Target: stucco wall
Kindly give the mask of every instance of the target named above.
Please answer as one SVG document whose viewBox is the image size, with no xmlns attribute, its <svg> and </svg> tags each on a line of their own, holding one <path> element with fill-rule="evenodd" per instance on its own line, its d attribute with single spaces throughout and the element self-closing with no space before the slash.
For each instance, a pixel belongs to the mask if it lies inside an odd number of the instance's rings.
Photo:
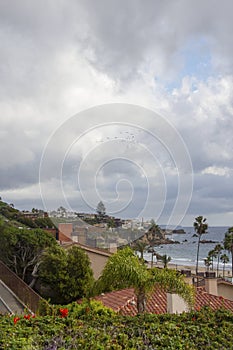
<svg viewBox="0 0 233 350">
<path fill-rule="evenodd" d="M 105 256 L 94 253 L 95 252 L 86 251 L 86 252 L 89 257 L 91 264 L 92 269 L 93 269 L 94 277 L 96 280 L 100 276 L 105 265 L 109 257 L 110 256 Z"/>
<path fill-rule="evenodd" d="M 218 285 L 218 294 L 219 296 L 223 296 L 225 298 L 233 301 L 233 285 L 230 285 L 221 283 L 219 284 Z"/>
<path fill-rule="evenodd" d="M 90 260 L 95 280 L 96 279 L 98 279 L 101 274 L 106 263 L 108 259 L 112 254 L 106 251 L 98 250 L 97 248 L 93 248 L 88 246 L 82 245 L 78 243 L 73 242 L 72 244 L 64 245 L 62 246 L 66 249 L 69 249 L 74 246 L 76 245 L 83 249 L 88 256 Z"/>
</svg>

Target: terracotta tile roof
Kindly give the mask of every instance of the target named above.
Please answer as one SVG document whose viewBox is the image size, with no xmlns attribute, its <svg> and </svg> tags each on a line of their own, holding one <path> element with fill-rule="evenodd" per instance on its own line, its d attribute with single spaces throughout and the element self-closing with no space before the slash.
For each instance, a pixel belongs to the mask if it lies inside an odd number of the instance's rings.
<svg viewBox="0 0 233 350">
<path fill-rule="evenodd" d="M 133 287 L 128 289 L 125 289 L 102 294 L 99 296 L 95 297 L 95 299 L 100 301 L 107 307 L 111 308 L 115 311 L 118 312 L 122 312 L 120 311 L 127 312 L 123 314 L 132 315 L 134 315 L 137 309 L 136 306 L 136 298 Z"/>
<path fill-rule="evenodd" d="M 197 310 L 202 307 L 208 305 L 211 309 L 216 310 L 222 307 L 229 310 L 233 312 L 233 301 L 232 301 L 221 296 L 217 296 L 207 293 L 204 288 L 198 288 L 196 295 L 195 302 L 195 309 Z"/>
<path fill-rule="evenodd" d="M 135 294 L 133 288 L 110 292 L 98 296 L 94 298 L 100 301 L 106 306 L 123 315 L 133 316 L 137 314 L 137 309 L 136 307 L 137 299 Z M 208 306 L 212 309 L 215 310 L 223 307 L 233 312 L 233 301 L 224 298 L 220 296 L 215 296 L 210 294 L 206 292 L 204 288 L 199 287 L 196 291 L 195 302 L 194 308 L 197 310 L 204 306 Z M 150 295 L 147 301 L 146 310 L 148 313 L 161 314 L 167 312 L 167 297 L 165 291 L 159 287 L 155 287 L 153 291 Z"/>
</svg>

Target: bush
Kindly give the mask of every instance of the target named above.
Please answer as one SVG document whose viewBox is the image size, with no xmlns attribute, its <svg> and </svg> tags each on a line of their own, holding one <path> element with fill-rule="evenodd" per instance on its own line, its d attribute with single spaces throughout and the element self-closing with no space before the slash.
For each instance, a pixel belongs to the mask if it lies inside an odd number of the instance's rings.
<svg viewBox="0 0 233 350">
<path fill-rule="evenodd" d="M 126 317 L 117 315 L 111 310 L 103 306 L 99 302 L 86 300 L 80 305 L 74 302 L 63 308 L 59 306 L 54 305 L 52 315 L 48 315 L 25 318 L 22 317 L 14 323 L 14 316 L 0 316 L 0 349 L 34 349 L 74 349 L 79 348 L 91 350 L 98 349 L 155 349 L 159 350 L 166 349 L 187 349 L 191 350 L 196 349 L 202 350 L 207 349 L 231 349 L 233 340 L 233 313 L 222 309 L 215 312 L 207 308 L 204 308 L 197 312 L 184 313 L 180 315 L 172 315 L 168 314 L 162 315 L 147 314 L 134 317 Z"/>
</svg>

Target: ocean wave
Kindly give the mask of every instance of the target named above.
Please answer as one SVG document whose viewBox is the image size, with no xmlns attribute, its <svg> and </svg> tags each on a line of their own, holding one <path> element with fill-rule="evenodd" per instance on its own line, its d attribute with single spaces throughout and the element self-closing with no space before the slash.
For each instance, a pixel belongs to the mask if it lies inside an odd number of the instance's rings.
<svg viewBox="0 0 233 350">
<path fill-rule="evenodd" d="M 178 261 L 191 262 L 195 262 L 191 259 L 185 258 L 183 258 L 175 257 L 177 258 L 171 257 L 173 261 Z"/>
</svg>

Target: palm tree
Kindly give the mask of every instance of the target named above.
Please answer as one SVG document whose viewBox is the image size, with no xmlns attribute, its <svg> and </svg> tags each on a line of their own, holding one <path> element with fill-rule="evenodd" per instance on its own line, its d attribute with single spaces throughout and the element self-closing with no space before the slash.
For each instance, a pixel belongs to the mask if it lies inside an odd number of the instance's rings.
<svg viewBox="0 0 233 350">
<path fill-rule="evenodd" d="M 220 256 L 220 259 L 223 264 L 223 279 L 225 276 L 225 264 L 229 262 L 229 257 L 225 254 L 224 254 Z"/>
<path fill-rule="evenodd" d="M 147 245 L 147 243 L 141 240 L 138 240 L 134 242 L 133 247 L 133 248 L 135 251 L 140 253 L 140 258 L 143 259 L 143 255 L 146 247 Z"/>
<path fill-rule="evenodd" d="M 216 251 L 217 263 L 217 276 L 218 278 L 219 270 L 219 266 L 220 254 L 223 248 L 221 244 L 217 244 L 214 249 L 215 253 Z"/>
<path fill-rule="evenodd" d="M 177 293 L 191 306 L 193 305 L 194 297 L 194 288 L 186 283 L 182 275 L 176 273 L 178 271 L 167 269 L 159 269 L 155 268 L 151 269 L 147 269 L 146 265 L 137 257 L 129 247 L 127 247 L 110 256 L 101 276 L 96 284 L 96 294 L 102 292 L 132 287 L 134 288 L 137 299 L 137 307 L 138 313 L 145 313 L 147 295 L 154 287 L 156 282 L 165 289 Z"/>
<path fill-rule="evenodd" d="M 216 258 L 217 257 L 216 252 L 214 249 L 212 250 L 210 250 L 208 254 L 209 258 L 210 256 L 211 262 L 211 269 L 213 272 L 214 266 L 214 258 Z"/>
<path fill-rule="evenodd" d="M 212 263 L 212 259 L 210 255 L 209 254 L 205 260 L 204 258 L 204 263 L 207 268 L 208 273 L 209 271 L 209 269 Z"/>
<path fill-rule="evenodd" d="M 232 262 L 231 260 L 232 270 L 232 279 L 233 277 L 233 227 L 230 227 L 225 235 L 224 242 L 224 246 L 225 250 L 226 250 L 231 254 Z"/>
<path fill-rule="evenodd" d="M 151 268 L 153 268 L 153 263 L 154 265 L 153 258 L 155 255 L 156 257 L 156 253 L 154 249 L 152 249 L 151 252 Z M 149 251 L 148 250 L 148 252 L 149 252 Z"/>
<path fill-rule="evenodd" d="M 208 224 L 206 222 L 206 218 L 203 218 L 203 216 L 199 216 L 195 218 L 195 221 L 193 225 L 196 232 L 198 236 L 197 256 L 196 269 L 196 275 L 198 275 L 198 270 L 199 254 L 200 242 L 202 234 L 206 233 L 206 232 L 208 228 Z"/>
<path fill-rule="evenodd" d="M 166 255 L 167 254 L 163 255 L 161 259 L 163 264 L 164 264 L 164 268 L 167 268 L 168 263 L 171 261 L 171 257 Z"/>
</svg>

